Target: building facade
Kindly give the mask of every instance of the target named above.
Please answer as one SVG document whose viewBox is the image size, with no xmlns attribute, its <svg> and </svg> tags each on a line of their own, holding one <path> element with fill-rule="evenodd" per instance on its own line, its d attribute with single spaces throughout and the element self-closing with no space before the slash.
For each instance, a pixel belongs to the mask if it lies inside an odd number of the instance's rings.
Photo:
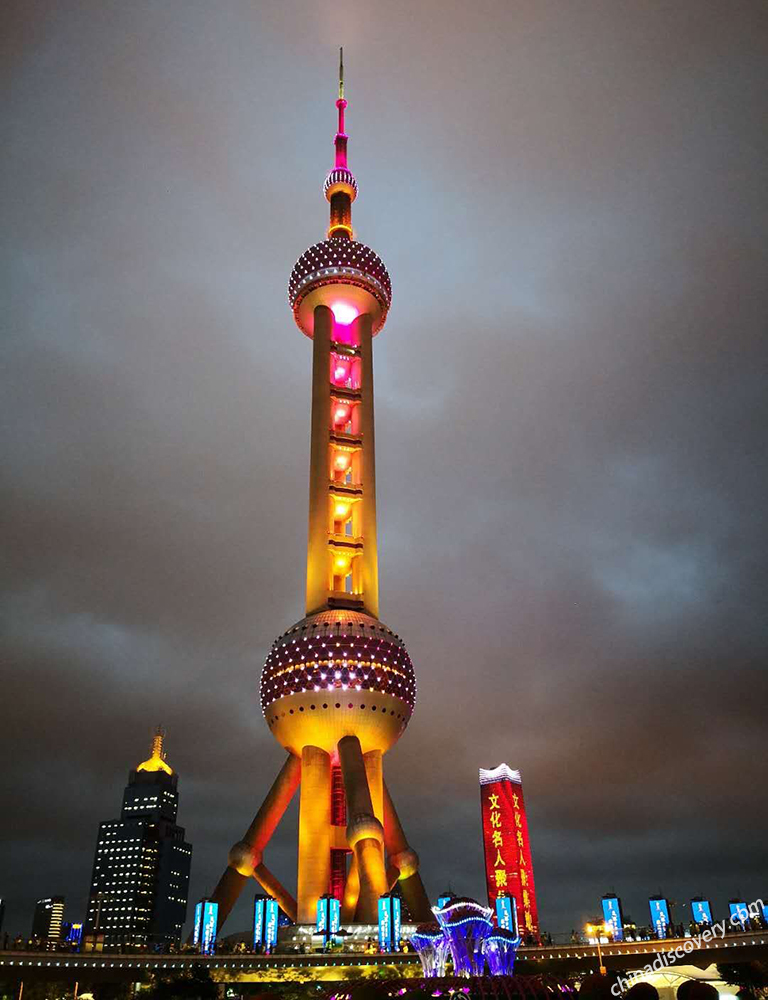
<svg viewBox="0 0 768 1000">
<path fill-rule="evenodd" d="M 54 896 L 38 900 L 35 907 L 31 935 L 33 939 L 53 943 L 59 941 L 61 937 L 65 900 L 63 896 Z"/>
<path fill-rule="evenodd" d="M 163 949 L 179 944 L 187 911 L 192 848 L 186 841 L 184 829 L 176 824 L 178 804 L 178 776 L 167 763 L 163 746 L 164 734 L 159 730 L 153 739 L 151 757 L 131 772 L 124 793 L 120 818 L 102 822 L 99 827 L 85 927 L 86 940 L 109 947 L 124 946 L 143 946 Z"/>
</svg>

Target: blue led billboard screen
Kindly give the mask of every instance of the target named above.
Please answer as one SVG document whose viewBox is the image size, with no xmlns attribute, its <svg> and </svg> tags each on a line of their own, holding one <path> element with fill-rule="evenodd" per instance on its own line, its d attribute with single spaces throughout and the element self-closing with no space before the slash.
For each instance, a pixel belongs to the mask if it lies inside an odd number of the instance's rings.
<svg viewBox="0 0 768 1000">
<path fill-rule="evenodd" d="M 624 937 L 623 930 L 623 920 L 620 899 L 615 896 L 604 896 L 602 899 L 602 905 L 604 920 L 609 929 L 613 941 L 623 941 Z"/>
<path fill-rule="evenodd" d="M 201 942 L 201 953 L 206 954 L 212 954 L 215 948 L 216 937 L 217 933 L 218 907 L 218 903 L 209 900 L 204 902 L 202 923 Z"/>
<path fill-rule="evenodd" d="M 649 899 L 649 903 L 651 919 L 651 923 L 658 939 L 662 939 L 668 937 L 668 928 L 670 923 L 670 919 L 668 902 L 665 898 L 659 897 Z"/>
<path fill-rule="evenodd" d="M 742 901 L 738 901 L 734 900 L 729 902 L 729 910 L 731 918 L 731 925 L 736 926 L 739 924 L 744 925 L 748 919 L 749 915 L 746 903 Z"/>
<path fill-rule="evenodd" d="M 265 905 L 266 901 L 263 896 L 256 896 L 254 900 L 253 940 L 254 947 L 260 947 L 263 942 L 264 933 Z"/>
<path fill-rule="evenodd" d="M 708 900 L 704 899 L 693 899 L 691 902 L 691 912 L 693 921 L 699 924 L 712 924 L 712 917 L 711 906 Z"/>
<path fill-rule="evenodd" d="M 202 902 L 198 902 L 195 907 L 194 916 L 193 941 L 193 946 L 196 947 L 200 944 L 200 940 L 201 920 L 203 903 Z"/>
<path fill-rule="evenodd" d="M 266 948 L 271 950 L 276 945 L 278 936 L 279 910 L 278 904 L 276 900 L 272 898 L 266 899 L 265 938 L 264 942 Z"/>
</svg>

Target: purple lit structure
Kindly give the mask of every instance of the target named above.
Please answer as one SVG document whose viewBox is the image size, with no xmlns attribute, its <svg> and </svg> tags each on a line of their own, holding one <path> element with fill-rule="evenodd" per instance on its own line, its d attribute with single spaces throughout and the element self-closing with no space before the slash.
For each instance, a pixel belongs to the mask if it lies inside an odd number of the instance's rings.
<svg viewBox="0 0 768 1000">
<path fill-rule="evenodd" d="M 419 924 L 414 932 L 410 937 L 411 942 L 421 961 L 423 971 L 425 978 L 444 977 L 447 956 L 449 948 L 447 939 L 441 927 L 437 923 Z"/>
<path fill-rule="evenodd" d="M 512 976 L 516 954 L 520 939 L 517 935 L 507 929 L 499 928 L 491 931 L 484 940 L 484 953 L 490 974 L 494 976 L 503 975 Z"/>
<path fill-rule="evenodd" d="M 463 897 L 453 898 L 444 908 L 433 907 L 433 911 L 443 932 L 451 954 L 455 974 L 466 977 L 482 975 L 485 967 L 484 942 L 493 927 L 491 920 L 492 910 L 473 900 Z"/>
<path fill-rule="evenodd" d="M 485 975 L 486 962 L 491 976 L 511 976 L 520 939 L 516 933 L 503 927 L 494 928 L 491 920 L 492 910 L 471 899 L 464 897 L 453 897 L 444 904 L 431 907 L 439 923 L 421 924 L 409 938 L 420 959 L 425 978 L 443 978 L 446 974 L 445 967 L 449 952 L 452 957 L 454 976 L 480 977 Z"/>
</svg>

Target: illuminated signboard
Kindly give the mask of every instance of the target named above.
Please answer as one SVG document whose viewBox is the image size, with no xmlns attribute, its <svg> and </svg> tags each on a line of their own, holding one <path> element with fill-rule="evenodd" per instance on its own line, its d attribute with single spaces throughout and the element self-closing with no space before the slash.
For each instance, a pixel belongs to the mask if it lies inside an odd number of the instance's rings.
<svg viewBox="0 0 768 1000">
<path fill-rule="evenodd" d="M 83 925 L 80 923 L 72 923 L 66 938 L 66 941 L 75 945 L 79 945 L 81 943 L 83 931 Z"/>
<path fill-rule="evenodd" d="M 691 900 L 691 912 L 693 921 L 699 924 L 712 924 L 712 918 L 711 907 L 709 901 L 703 898 L 696 898 Z"/>
<path fill-rule="evenodd" d="M 195 907 L 193 935 L 193 946 L 198 947 L 200 940 L 201 925 L 203 902 L 198 902 Z"/>
<path fill-rule="evenodd" d="M 328 932 L 329 922 L 328 908 L 329 900 L 328 896 L 322 896 L 317 900 L 316 933 L 324 933 Z"/>
<path fill-rule="evenodd" d="M 383 952 L 389 951 L 391 946 L 391 918 L 389 901 L 389 897 L 380 897 L 378 903 L 379 950 Z"/>
<path fill-rule="evenodd" d="M 613 941 L 623 941 L 624 937 L 623 930 L 623 918 L 620 899 L 612 894 L 602 896 L 602 906 L 605 925 L 608 925 Z"/>
<path fill-rule="evenodd" d="M 395 895 L 391 900 L 392 904 L 392 930 L 393 950 L 399 950 L 401 931 L 401 899 Z"/>
<path fill-rule="evenodd" d="M 279 912 L 278 904 L 276 900 L 272 898 L 267 898 L 266 903 L 265 930 L 264 943 L 266 948 L 271 950 L 276 945 L 278 934 Z"/>
<path fill-rule="evenodd" d="M 340 930 L 340 900 L 329 895 L 319 897 L 317 905 L 316 928 L 316 933 L 321 933 L 328 937 L 335 935 Z"/>
<path fill-rule="evenodd" d="M 517 918 L 516 901 L 514 897 L 502 895 L 498 895 L 496 899 L 496 910 L 497 926 L 501 929 L 508 930 L 517 935 L 518 933 Z"/>
<path fill-rule="evenodd" d="M 337 933 L 340 929 L 340 900 L 336 898 L 331 898 L 329 902 L 330 908 L 329 920 L 330 932 L 332 935 Z"/>
<path fill-rule="evenodd" d="M 740 900 L 732 900 L 728 902 L 732 925 L 740 924 L 744 927 L 749 917 L 748 909 L 746 903 Z"/>
<path fill-rule="evenodd" d="M 391 952 L 399 947 L 401 928 L 401 899 L 396 896 L 385 895 L 379 898 L 378 907 L 379 947 L 381 952 Z"/>
<path fill-rule="evenodd" d="M 262 945 L 264 937 L 266 896 L 261 895 L 256 895 L 254 899 L 253 939 L 254 948 L 258 948 Z"/>
<path fill-rule="evenodd" d="M 211 954 L 214 952 L 217 932 L 218 908 L 218 903 L 206 900 L 203 907 L 203 911 L 200 949 L 202 954 Z"/>
<path fill-rule="evenodd" d="M 651 923 L 655 931 L 657 938 L 662 939 L 667 937 L 668 929 L 670 922 L 669 908 L 667 898 L 659 897 L 650 897 L 649 903 L 651 919 Z"/>
<path fill-rule="evenodd" d="M 510 769 L 505 763 L 492 770 L 480 769 L 481 810 L 488 896 L 489 905 L 494 909 L 500 892 L 514 897 L 522 932 L 539 938 L 539 928 L 529 835 L 520 772 Z"/>
<path fill-rule="evenodd" d="M 768 904 L 764 903 L 762 907 L 763 911 L 763 918 L 767 926 L 768 924 Z"/>
</svg>

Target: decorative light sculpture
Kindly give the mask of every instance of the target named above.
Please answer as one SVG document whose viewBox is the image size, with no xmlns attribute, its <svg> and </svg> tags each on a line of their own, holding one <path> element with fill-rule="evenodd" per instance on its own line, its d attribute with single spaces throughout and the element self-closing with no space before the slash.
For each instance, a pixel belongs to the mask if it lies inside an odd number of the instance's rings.
<svg viewBox="0 0 768 1000">
<path fill-rule="evenodd" d="M 428 978 L 444 977 L 446 973 L 446 961 L 449 950 L 447 938 L 442 928 L 436 923 L 419 924 L 410 937 L 411 942 L 420 960 L 424 976 Z"/>
<path fill-rule="evenodd" d="M 484 953 L 490 974 L 494 976 L 501 975 L 512 975 L 517 949 L 520 943 L 520 938 L 512 932 L 504 929 L 494 929 L 486 936 L 483 946 Z"/>
<path fill-rule="evenodd" d="M 382 953 L 398 951 L 401 932 L 401 901 L 398 896 L 387 893 L 378 900 L 378 931 L 379 949 Z"/>
<path fill-rule="evenodd" d="M 455 974 L 462 976 L 479 976 L 483 974 L 485 963 L 483 948 L 485 939 L 492 930 L 491 909 L 465 897 L 453 898 L 444 908 L 432 907 L 433 911 L 445 934 L 453 962 Z"/>
</svg>

